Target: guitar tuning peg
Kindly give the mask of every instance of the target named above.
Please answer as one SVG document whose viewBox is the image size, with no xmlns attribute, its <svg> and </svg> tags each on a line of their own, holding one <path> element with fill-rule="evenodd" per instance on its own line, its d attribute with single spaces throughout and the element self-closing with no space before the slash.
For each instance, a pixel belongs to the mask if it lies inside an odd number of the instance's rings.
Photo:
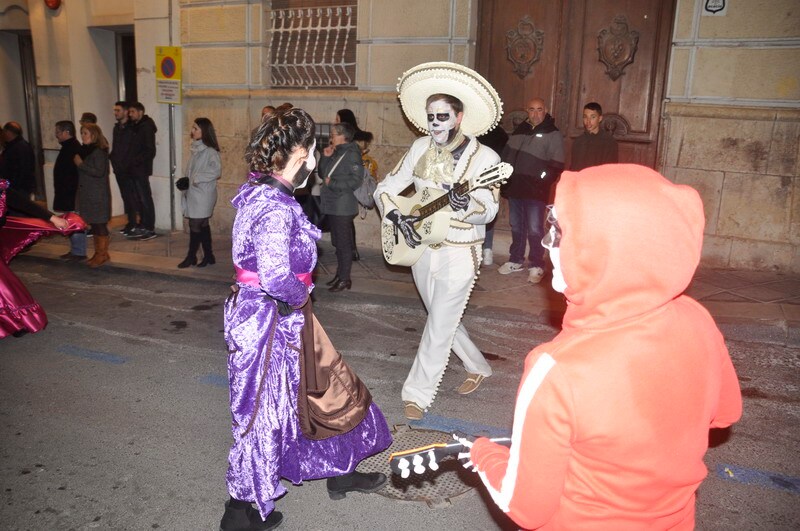
<svg viewBox="0 0 800 531">
<path fill-rule="evenodd" d="M 414 465 L 414 469 L 413 469 L 416 474 L 422 474 L 425 472 L 425 468 L 423 465 L 423 459 L 421 455 L 416 455 L 413 457 L 412 464 Z"/>
<path fill-rule="evenodd" d="M 397 467 L 400 471 L 401 478 L 405 479 L 410 476 L 410 469 L 409 471 L 410 466 L 409 461 L 403 457 L 398 463 Z"/>
<path fill-rule="evenodd" d="M 433 471 L 437 471 L 439 469 L 439 465 L 436 461 L 435 451 L 431 450 L 428 452 L 428 456 L 430 460 L 429 467 L 429 469 Z"/>
</svg>

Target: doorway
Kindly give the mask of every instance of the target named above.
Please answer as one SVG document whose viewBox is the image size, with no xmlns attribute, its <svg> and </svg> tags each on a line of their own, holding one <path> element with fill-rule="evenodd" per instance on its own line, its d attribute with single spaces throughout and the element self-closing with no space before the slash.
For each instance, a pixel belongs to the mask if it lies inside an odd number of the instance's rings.
<svg viewBox="0 0 800 531">
<path fill-rule="evenodd" d="M 614 134 L 619 146 L 620 162 L 631 162 L 657 168 L 661 112 L 675 6 L 675 0 L 638 0 L 634 2 L 619 0 L 568 0 L 541 2 L 526 0 L 483 0 L 480 5 L 477 70 L 489 80 L 498 91 L 504 103 L 504 128 L 511 133 L 514 120 L 525 120 L 525 105 L 532 97 L 542 97 L 565 138 L 566 167 L 569 167 L 572 140 L 583 133 L 582 110 L 586 103 L 596 101 L 602 105 L 604 113 L 603 126 Z"/>
</svg>

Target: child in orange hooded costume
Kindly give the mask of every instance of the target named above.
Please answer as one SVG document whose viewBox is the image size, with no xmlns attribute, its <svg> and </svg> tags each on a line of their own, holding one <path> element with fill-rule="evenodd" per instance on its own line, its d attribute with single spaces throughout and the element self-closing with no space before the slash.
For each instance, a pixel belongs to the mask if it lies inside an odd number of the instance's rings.
<svg viewBox="0 0 800 531">
<path fill-rule="evenodd" d="M 694 189 L 669 182 L 653 170 L 641 166 L 620 164 L 595 167 L 579 172 L 564 172 L 556 190 L 554 213 L 557 221 L 549 240 L 560 228 L 560 241 L 550 253 L 554 263 L 554 284 L 569 300 L 562 331 L 552 342 L 538 346 L 528 355 L 518 394 L 510 449 L 480 438 L 473 443 L 469 456 L 496 503 L 523 528 L 566 529 L 693 529 L 696 491 L 707 472 L 703 460 L 708 444 L 708 428 L 725 427 L 740 419 L 742 405 L 738 381 L 722 336 L 708 312 L 695 301 L 683 294 L 699 263 L 704 223 L 702 202 Z"/>
</svg>

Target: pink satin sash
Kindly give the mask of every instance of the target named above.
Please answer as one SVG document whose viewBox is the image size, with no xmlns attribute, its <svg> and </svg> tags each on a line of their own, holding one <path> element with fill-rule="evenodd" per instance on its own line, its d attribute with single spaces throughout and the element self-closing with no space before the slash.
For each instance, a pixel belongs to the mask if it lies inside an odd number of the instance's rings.
<svg viewBox="0 0 800 531">
<path fill-rule="evenodd" d="M 242 269 L 234 264 L 234 268 L 236 273 L 236 281 L 261 289 L 260 281 L 257 273 L 247 270 Z M 312 281 L 312 273 L 306 273 L 296 274 L 296 277 L 307 286 L 311 287 Z"/>
</svg>

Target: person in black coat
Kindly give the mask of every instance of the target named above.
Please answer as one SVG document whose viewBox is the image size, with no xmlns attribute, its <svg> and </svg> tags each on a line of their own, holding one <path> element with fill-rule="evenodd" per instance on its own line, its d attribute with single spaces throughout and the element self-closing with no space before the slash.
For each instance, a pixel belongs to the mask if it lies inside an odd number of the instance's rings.
<svg viewBox="0 0 800 531">
<path fill-rule="evenodd" d="M 322 213 L 326 215 L 330 222 L 332 243 L 336 249 L 337 267 L 336 275 L 329 283 L 329 291 L 336 292 L 351 288 L 352 283 L 350 276 L 353 259 L 354 235 L 354 218 L 358 212 L 358 204 L 353 192 L 360 186 L 363 179 L 363 168 L 360 148 L 353 139 L 355 131 L 351 124 L 339 123 L 331 126 L 331 145 L 325 147 L 319 165 L 319 174 L 323 181 L 320 196 Z"/>
<path fill-rule="evenodd" d="M 22 129 L 20 124 L 12 121 L 5 124 L 2 129 L 5 148 L 0 159 L 0 177 L 8 180 L 14 189 L 29 195 L 35 192 L 36 187 L 35 172 L 35 155 L 32 147 L 22 136 Z"/>
<path fill-rule="evenodd" d="M 117 101 L 114 106 L 113 111 L 116 122 L 113 130 L 112 143 L 112 150 L 109 157 L 123 201 L 127 222 L 120 232 L 127 237 L 138 224 L 138 216 L 141 210 L 137 200 L 136 188 L 134 184 L 132 171 L 134 163 L 133 158 L 134 126 L 129 117 L 130 104 L 123 101 Z"/>
<path fill-rule="evenodd" d="M 54 193 L 53 206 L 54 211 L 67 213 L 76 211 L 76 198 L 78 187 L 78 171 L 74 161 L 75 156 L 80 152 L 81 144 L 75 137 L 75 124 L 71 121 L 66 120 L 55 123 L 55 137 L 59 141 L 61 148 L 55 162 L 53 170 Z M 70 251 L 60 257 L 69 261 L 79 261 L 86 258 L 86 233 L 78 231 L 70 235 Z"/>
<path fill-rule="evenodd" d="M 139 102 L 135 102 L 130 105 L 129 116 L 133 126 L 133 133 L 131 174 L 141 215 L 140 225 L 135 228 L 126 236 L 130 239 L 147 240 L 157 237 L 155 230 L 155 209 L 149 179 L 153 172 L 153 163 L 156 153 L 156 137 L 157 127 L 153 119 L 146 115 L 144 105 Z"/>
</svg>

